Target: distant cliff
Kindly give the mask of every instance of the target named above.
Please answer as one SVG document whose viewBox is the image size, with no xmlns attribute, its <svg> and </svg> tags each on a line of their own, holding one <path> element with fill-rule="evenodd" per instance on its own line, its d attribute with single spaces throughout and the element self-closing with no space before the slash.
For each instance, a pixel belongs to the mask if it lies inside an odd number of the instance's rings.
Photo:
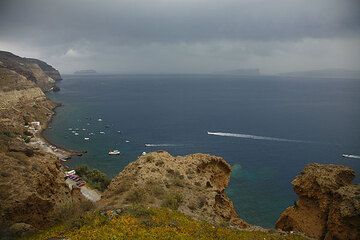
<svg viewBox="0 0 360 240">
<path fill-rule="evenodd" d="M 245 68 L 243 69 L 238 69 L 230 70 L 220 71 L 214 72 L 214 74 L 218 74 L 235 75 L 254 76 L 260 75 L 260 70 L 256 68 L 252 69 L 252 68 L 247 69 Z"/>
<path fill-rule="evenodd" d="M 9 52 L 0 51 L 0 68 L 13 71 L 29 80 L 33 82 L 44 91 L 49 91 L 54 89 L 56 85 L 56 81 L 58 81 L 62 79 L 59 72 L 56 69 L 42 61 L 35 59 L 27 58 L 23 58 L 15 55 Z"/>
<path fill-rule="evenodd" d="M 74 72 L 75 75 L 94 75 L 98 73 L 96 71 L 91 69 L 86 69 L 88 70 L 79 70 Z"/>
<path fill-rule="evenodd" d="M 337 68 L 339 69 L 333 68 L 335 69 L 321 69 L 317 70 L 301 71 L 282 73 L 276 74 L 281 76 L 298 77 L 321 78 L 334 78 L 355 79 L 359 79 L 360 77 L 360 71 L 358 70 L 343 69 Z"/>
</svg>

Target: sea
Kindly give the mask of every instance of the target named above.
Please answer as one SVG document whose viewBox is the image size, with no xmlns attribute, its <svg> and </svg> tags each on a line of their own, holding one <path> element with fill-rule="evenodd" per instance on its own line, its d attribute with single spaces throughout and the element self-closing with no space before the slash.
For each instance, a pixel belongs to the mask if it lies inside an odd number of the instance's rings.
<svg viewBox="0 0 360 240">
<path fill-rule="evenodd" d="M 119 173 L 124 167 L 144 152 L 165 150 L 174 155 L 185 155 L 195 153 L 207 153 L 223 157 L 233 167 L 229 186 L 226 191 L 241 217 L 252 224 L 272 228 L 283 210 L 294 203 L 296 196 L 292 189 L 291 181 L 308 164 L 313 162 L 339 164 L 351 167 L 359 174 L 360 170 L 360 158 L 343 158 L 342 154 L 360 155 L 360 79 L 298 78 L 279 76 L 194 75 L 157 75 L 132 75 L 65 75 L 59 85 L 61 91 L 47 94 L 51 99 L 64 105 L 56 109 L 56 114 L 48 129 L 44 133 L 45 137 L 60 147 L 88 152 L 82 156 L 73 158 L 65 163 L 71 167 L 84 164 L 99 169 L 112 177 Z M 109 156 L 108 152 L 114 149 L 121 151 L 120 156 Z"/>
</svg>

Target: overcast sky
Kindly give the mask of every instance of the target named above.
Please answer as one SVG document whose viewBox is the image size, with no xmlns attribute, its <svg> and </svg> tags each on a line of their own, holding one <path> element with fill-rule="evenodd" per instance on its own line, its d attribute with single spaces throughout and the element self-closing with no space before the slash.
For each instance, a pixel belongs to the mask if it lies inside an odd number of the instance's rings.
<svg viewBox="0 0 360 240">
<path fill-rule="evenodd" d="M 94 69 L 100 72 L 137 73 L 198 73 L 243 68 L 259 68 L 264 73 L 271 73 L 328 68 L 337 68 L 360 69 L 360 0 L 118 0 L 0 0 L 0 49 L 9 51 L 22 56 L 39 58 L 46 61 L 64 73 L 69 73 L 81 69 Z"/>
</svg>

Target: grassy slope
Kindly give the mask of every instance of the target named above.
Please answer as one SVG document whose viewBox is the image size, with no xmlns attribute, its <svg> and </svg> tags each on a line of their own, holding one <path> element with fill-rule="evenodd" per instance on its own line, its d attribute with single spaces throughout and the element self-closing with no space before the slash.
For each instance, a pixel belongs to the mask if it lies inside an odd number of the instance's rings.
<svg viewBox="0 0 360 240">
<path fill-rule="evenodd" d="M 214 226 L 210 224 L 192 219 L 179 212 L 166 209 L 147 209 L 140 207 L 132 207 L 117 214 L 113 211 L 108 212 L 105 216 L 95 212 L 86 214 L 81 218 L 74 219 L 41 232 L 25 239 L 48 239 L 54 237 L 60 237 L 73 240 L 82 239 L 205 239 L 240 239 L 262 240 L 267 239 L 280 240 L 284 239 L 293 240 L 301 240 L 306 238 L 295 235 L 281 235 L 275 232 L 242 231 L 223 226 Z"/>
</svg>

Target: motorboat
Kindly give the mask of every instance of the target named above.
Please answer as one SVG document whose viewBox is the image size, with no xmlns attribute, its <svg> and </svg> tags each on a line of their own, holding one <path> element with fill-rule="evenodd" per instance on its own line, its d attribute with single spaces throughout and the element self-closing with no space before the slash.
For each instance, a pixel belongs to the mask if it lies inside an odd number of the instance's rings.
<svg viewBox="0 0 360 240">
<path fill-rule="evenodd" d="M 119 155 L 120 153 L 120 151 L 118 150 L 111 150 L 107 153 L 110 155 Z"/>
</svg>

